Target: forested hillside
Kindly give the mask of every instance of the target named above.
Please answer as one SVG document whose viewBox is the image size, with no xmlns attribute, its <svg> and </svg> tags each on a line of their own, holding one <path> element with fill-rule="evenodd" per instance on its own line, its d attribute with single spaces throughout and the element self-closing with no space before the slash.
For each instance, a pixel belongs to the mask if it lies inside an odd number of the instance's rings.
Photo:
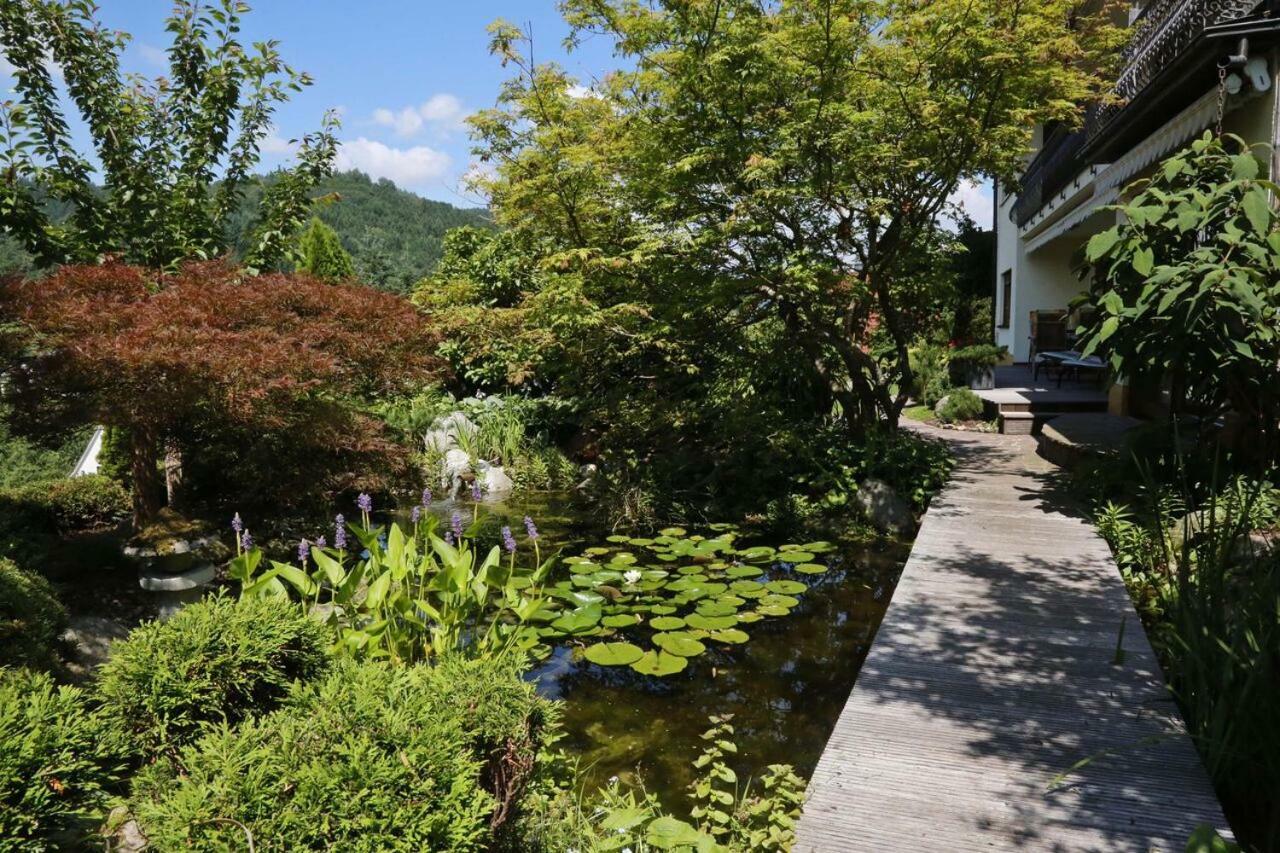
<svg viewBox="0 0 1280 853">
<path fill-rule="evenodd" d="M 401 189 L 387 179 L 375 180 L 357 170 L 336 174 L 321 183 L 315 193 L 317 215 L 338 232 L 344 248 L 351 254 L 360 280 L 387 290 L 408 292 L 416 282 L 433 270 L 441 255 L 443 236 L 448 230 L 463 225 L 485 225 L 489 219 L 484 209 L 463 209 L 444 202 L 429 200 Z M 263 185 L 273 179 L 269 176 L 249 187 L 232 228 L 239 234 L 235 249 L 242 250 L 252 214 L 257 208 Z M 30 258 L 6 235 L 0 234 L 0 273 L 30 270 Z M 62 220 L 68 211 L 53 212 L 54 219 Z"/>
</svg>

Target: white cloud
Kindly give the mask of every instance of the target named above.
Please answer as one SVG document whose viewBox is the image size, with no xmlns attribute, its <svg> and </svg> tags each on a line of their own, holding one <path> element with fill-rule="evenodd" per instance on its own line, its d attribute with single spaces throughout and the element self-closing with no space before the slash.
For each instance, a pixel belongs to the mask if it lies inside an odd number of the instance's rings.
<svg viewBox="0 0 1280 853">
<path fill-rule="evenodd" d="M 342 143 L 337 154 L 336 165 L 340 170 L 357 169 L 375 178 L 386 178 L 403 187 L 419 186 L 444 176 L 453 164 L 448 154 L 425 146 L 417 146 L 405 149 L 395 148 L 380 142 L 360 137 Z"/>
<path fill-rule="evenodd" d="M 579 84 L 574 84 L 569 86 L 566 92 L 571 98 L 580 99 L 598 94 L 590 87 Z"/>
<path fill-rule="evenodd" d="M 165 69 L 169 68 L 169 57 L 165 50 L 150 44 L 139 42 L 136 45 L 137 50 L 142 59 L 151 65 L 161 69 Z"/>
<path fill-rule="evenodd" d="M 260 149 L 263 153 L 270 154 L 289 154 L 293 153 L 297 146 L 295 142 L 280 136 L 273 128 L 260 142 Z"/>
<path fill-rule="evenodd" d="M 376 109 L 373 114 L 373 120 L 376 124 L 394 129 L 396 134 L 403 137 L 412 137 L 427 126 L 441 136 L 446 136 L 463 128 L 467 112 L 462 103 L 456 96 L 444 92 L 433 96 L 420 105 L 394 110 L 385 107 Z"/>
<path fill-rule="evenodd" d="M 993 195 L 990 182 L 964 181 L 949 198 L 950 203 L 962 210 L 982 229 L 989 229 L 993 221 Z M 944 221 L 952 221 L 952 217 L 944 215 Z"/>
</svg>

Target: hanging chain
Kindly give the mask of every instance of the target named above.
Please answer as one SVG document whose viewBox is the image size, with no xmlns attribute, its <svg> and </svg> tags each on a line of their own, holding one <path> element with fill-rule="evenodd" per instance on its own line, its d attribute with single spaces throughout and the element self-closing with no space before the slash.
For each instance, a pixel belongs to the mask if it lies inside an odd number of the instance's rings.
<svg viewBox="0 0 1280 853">
<path fill-rule="evenodd" d="M 1225 101 L 1227 92 L 1226 86 L 1227 68 L 1226 64 L 1219 64 L 1218 69 L 1218 76 L 1219 80 L 1218 84 L 1216 114 L 1216 137 L 1221 140 Z"/>
</svg>

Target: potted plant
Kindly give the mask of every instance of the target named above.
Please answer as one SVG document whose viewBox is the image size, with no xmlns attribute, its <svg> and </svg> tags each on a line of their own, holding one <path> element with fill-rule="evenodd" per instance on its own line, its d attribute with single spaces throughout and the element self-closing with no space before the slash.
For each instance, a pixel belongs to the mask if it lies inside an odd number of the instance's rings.
<svg viewBox="0 0 1280 853">
<path fill-rule="evenodd" d="M 975 390 L 991 389 L 995 387 L 995 366 L 1004 356 L 1006 348 L 991 344 L 975 344 L 955 349 L 951 353 L 948 363 L 951 380 L 954 385 Z"/>
</svg>

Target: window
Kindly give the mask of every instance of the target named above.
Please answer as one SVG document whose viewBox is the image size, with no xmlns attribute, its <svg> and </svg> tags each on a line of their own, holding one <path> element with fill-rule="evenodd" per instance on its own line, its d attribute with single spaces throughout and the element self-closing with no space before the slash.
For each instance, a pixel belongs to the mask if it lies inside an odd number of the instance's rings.
<svg viewBox="0 0 1280 853">
<path fill-rule="evenodd" d="M 1002 273 L 1001 280 L 1001 319 L 999 324 L 999 328 L 1010 328 L 1011 314 L 1012 288 L 1012 270 L 1007 270 Z"/>
</svg>

